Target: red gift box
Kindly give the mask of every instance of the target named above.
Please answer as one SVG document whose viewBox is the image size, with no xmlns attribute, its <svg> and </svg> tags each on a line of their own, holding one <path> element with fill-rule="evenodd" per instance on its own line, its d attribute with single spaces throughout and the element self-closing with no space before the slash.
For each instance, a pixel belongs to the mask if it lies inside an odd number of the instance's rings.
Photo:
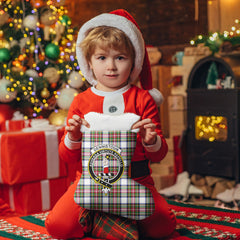
<svg viewBox="0 0 240 240">
<path fill-rule="evenodd" d="M 8 120 L 4 121 L 1 125 L 1 131 L 18 131 L 24 128 L 31 127 L 31 119 L 27 120 Z"/>
<path fill-rule="evenodd" d="M 1 196 L 5 202 L 9 204 L 11 208 L 18 213 L 23 215 L 35 213 L 50 210 L 64 193 L 67 189 L 67 178 L 59 178 L 57 179 L 45 180 L 34 182 L 21 184 L 17 184 L 13 186 L 6 185 L 4 184 L 0 184 L 0 190 Z"/>
<path fill-rule="evenodd" d="M 12 185 L 19 183 L 23 183 L 43 180 L 46 179 L 52 179 L 67 176 L 67 168 L 65 163 L 59 158 L 58 151 L 58 145 L 63 134 L 63 129 L 56 131 L 21 132 L 0 132 L 0 183 Z"/>
</svg>

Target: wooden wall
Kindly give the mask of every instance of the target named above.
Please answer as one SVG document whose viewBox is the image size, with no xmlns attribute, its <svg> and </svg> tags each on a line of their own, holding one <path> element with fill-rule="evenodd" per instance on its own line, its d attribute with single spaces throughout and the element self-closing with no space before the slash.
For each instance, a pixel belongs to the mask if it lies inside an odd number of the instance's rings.
<svg viewBox="0 0 240 240">
<path fill-rule="evenodd" d="M 73 26 L 80 27 L 84 22 L 101 13 L 108 12 L 120 8 L 124 8 L 132 14 L 138 23 L 143 34 L 146 44 L 158 46 L 163 45 L 173 45 L 189 43 L 191 38 L 199 34 L 206 34 L 208 30 L 207 0 L 66 0 L 66 6 L 69 11 L 69 15 L 72 20 Z"/>
<path fill-rule="evenodd" d="M 209 31 L 212 32 L 218 31 L 222 32 L 227 31 L 231 31 L 231 26 L 235 26 L 239 28 L 239 24 L 235 24 L 235 19 L 240 19 L 240 12 L 239 14 L 240 7 L 240 1 L 238 0 L 228 0 L 230 1 L 222 0 L 208 0 L 208 21 Z"/>
</svg>

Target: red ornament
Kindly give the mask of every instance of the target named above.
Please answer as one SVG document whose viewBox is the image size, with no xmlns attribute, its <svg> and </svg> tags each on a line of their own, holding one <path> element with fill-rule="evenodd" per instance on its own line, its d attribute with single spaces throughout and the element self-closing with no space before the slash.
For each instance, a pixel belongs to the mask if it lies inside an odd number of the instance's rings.
<svg viewBox="0 0 240 240">
<path fill-rule="evenodd" d="M 45 3 L 41 0 L 34 0 L 33 2 L 33 6 L 37 8 L 39 8 L 43 6 L 44 4 Z"/>
<path fill-rule="evenodd" d="M 57 87 L 57 83 L 53 83 L 50 85 L 52 89 L 55 89 Z"/>
</svg>

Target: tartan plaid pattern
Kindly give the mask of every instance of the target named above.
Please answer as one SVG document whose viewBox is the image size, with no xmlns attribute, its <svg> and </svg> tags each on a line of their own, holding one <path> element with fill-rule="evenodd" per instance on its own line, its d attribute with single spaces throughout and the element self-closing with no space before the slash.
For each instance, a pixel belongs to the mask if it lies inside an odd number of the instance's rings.
<svg viewBox="0 0 240 240">
<path fill-rule="evenodd" d="M 79 217 L 79 222 L 82 227 L 84 232 L 87 233 L 91 232 L 93 224 L 93 217 L 94 213 L 93 212 L 83 208 L 80 208 Z"/>
<path fill-rule="evenodd" d="M 82 146 L 82 163 L 83 169 L 81 179 L 80 179 L 76 189 L 74 198 L 76 203 L 82 207 L 91 210 L 97 210 L 133 219 L 140 220 L 145 218 L 151 215 L 155 209 L 154 202 L 152 195 L 149 189 L 131 179 L 128 174 L 129 167 L 136 145 L 136 133 L 128 131 L 93 131 L 83 133 Z M 106 154 L 108 155 L 108 165 L 107 165 L 109 172 L 107 176 L 103 172 L 103 161 Z"/>
<path fill-rule="evenodd" d="M 139 239 L 139 237 L 137 225 L 136 220 L 132 220 L 125 218 L 100 212 L 95 212 L 93 224 L 92 237 L 101 238 L 101 239 L 110 240 L 118 240 L 122 239 L 135 240 Z"/>
</svg>

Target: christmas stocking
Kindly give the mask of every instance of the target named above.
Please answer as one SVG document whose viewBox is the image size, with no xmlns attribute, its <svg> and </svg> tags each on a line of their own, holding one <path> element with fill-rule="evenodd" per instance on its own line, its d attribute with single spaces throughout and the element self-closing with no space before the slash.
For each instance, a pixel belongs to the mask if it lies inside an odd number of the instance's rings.
<svg viewBox="0 0 240 240">
<path fill-rule="evenodd" d="M 133 154 L 135 150 L 137 133 L 129 131 L 91 131 L 83 133 L 82 144 L 82 175 L 77 186 L 74 198 L 76 203 L 82 207 L 91 210 L 96 210 L 113 214 L 136 220 L 141 220 L 151 215 L 155 209 L 154 202 L 152 195 L 149 189 L 133 180 L 129 176 L 129 168 Z"/>
</svg>

